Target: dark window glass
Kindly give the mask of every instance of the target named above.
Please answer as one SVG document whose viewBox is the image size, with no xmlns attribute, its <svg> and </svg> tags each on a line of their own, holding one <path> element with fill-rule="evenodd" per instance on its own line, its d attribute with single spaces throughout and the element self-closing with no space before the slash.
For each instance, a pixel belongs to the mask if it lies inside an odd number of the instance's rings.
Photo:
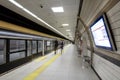
<svg viewBox="0 0 120 80">
<path fill-rule="evenodd" d="M 25 52 L 16 52 L 18 53 L 14 53 L 10 54 L 10 61 L 13 61 L 18 59 L 26 57 L 25 56 Z"/>
<path fill-rule="evenodd" d="M 37 42 L 36 41 L 32 41 L 32 54 L 36 54 L 37 52 Z"/>
<path fill-rule="evenodd" d="M 54 41 L 51 41 L 51 48 L 53 51 L 54 47 Z"/>
<path fill-rule="evenodd" d="M 51 41 L 47 41 L 46 45 L 47 43 L 47 50 L 51 50 Z"/>
<path fill-rule="evenodd" d="M 5 54 L 4 50 L 5 48 L 5 41 L 1 39 L 0 40 L 0 64 L 2 64 L 6 62 L 5 59 Z"/>
<path fill-rule="evenodd" d="M 43 48 L 43 44 L 42 41 L 38 41 L 38 52 L 41 52 Z"/>
<path fill-rule="evenodd" d="M 18 51 L 23 50 L 25 50 L 25 40 L 10 40 L 10 52 Z"/>
<path fill-rule="evenodd" d="M 27 41 L 27 55 L 30 56 L 31 54 L 31 41 Z"/>
<path fill-rule="evenodd" d="M 44 50 L 47 51 L 47 41 L 44 41 Z"/>
</svg>

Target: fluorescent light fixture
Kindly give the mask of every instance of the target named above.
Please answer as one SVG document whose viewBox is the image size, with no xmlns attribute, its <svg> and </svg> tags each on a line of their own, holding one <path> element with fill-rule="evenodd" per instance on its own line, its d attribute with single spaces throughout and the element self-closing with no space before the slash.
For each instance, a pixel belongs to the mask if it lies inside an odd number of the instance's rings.
<svg viewBox="0 0 120 80">
<path fill-rule="evenodd" d="M 18 7 L 22 9 L 25 7 L 22 6 L 17 2 L 13 0 L 9 0 L 9 1 Z"/>
<path fill-rule="evenodd" d="M 62 26 L 69 26 L 69 24 L 62 24 Z"/>
<path fill-rule="evenodd" d="M 69 29 L 65 31 L 70 31 L 70 29 Z"/>
<path fill-rule="evenodd" d="M 50 25 L 40 18 L 33 13 L 27 9 L 25 8 L 20 4 L 14 0 L 9 0 L 10 2 L 23 10 L 32 16 L 46 25 L 60 34 L 65 37 L 67 36 L 64 35 L 56 29 Z M 58 7 L 58 10 L 64 11 L 62 7 Z M 57 9 L 57 8 L 56 7 L 56 9 Z"/>
<path fill-rule="evenodd" d="M 53 7 L 51 8 L 53 12 L 64 12 L 63 7 Z"/>
</svg>

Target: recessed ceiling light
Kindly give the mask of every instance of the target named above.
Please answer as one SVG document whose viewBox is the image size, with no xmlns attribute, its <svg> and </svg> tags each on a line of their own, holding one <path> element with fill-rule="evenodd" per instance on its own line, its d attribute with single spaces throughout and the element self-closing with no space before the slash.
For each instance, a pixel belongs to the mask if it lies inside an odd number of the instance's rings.
<svg viewBox="0 0 120 80">
<path fill-rule="evenodd" d="M 63 7 L 53 7 L 51 8 L 53 12 L 64 12 Z"/>
<path fill-rule="evenodd" d="M 62 24 L 62 26 L 69 26 L 69 24 Z"/>
<path fill-rule="evenodd" d="M 65 31 L 71 31 L 69 29 Z"/>
</svg>

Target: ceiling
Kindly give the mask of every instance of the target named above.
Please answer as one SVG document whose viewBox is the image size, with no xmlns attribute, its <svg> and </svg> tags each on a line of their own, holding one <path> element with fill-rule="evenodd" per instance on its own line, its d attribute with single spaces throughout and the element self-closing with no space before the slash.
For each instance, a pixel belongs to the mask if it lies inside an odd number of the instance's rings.
<svg viewBox="0 0 120 80">
<path fill-rule="evenodd" d="M 75 33 L 76 24 L 78 11 L 79 9 L 79 1 L 81 0 L 12 0 L 15 1 L 20 4 L 20 5 L 28 10 L 38 17 L 44 21 L 45 21 L 45 23 L 41 21 L 33 16 L 32 16 L 26 12 L 22 9 L 13 4 L 8 0 L 0 0 L 0 4 L 5 7 L 6 7 L 11 10 L 31 20 L 43 26 L 44 27 L 45 27 L 59 34 L 72 40 L 74 39 Z M 64 12 L 60 13 L 54 13 L 51 9 L 51 7 L 60 7 L 58 6 L 62 6 L 64 10 Z M 62 27 L 62 24 L 69 24 L 69 26 Z M 65 31 L 69 29 L 70 29 L 70 31 Z M 42 9 L 41 7 L 42 5 Z M 46 23 L 48 24 L 45 24 Z"/>
<path fill-rule="evenodd" d="M 112 0 L 84 0 L 82 4 L 82 7 L 80 15 L 81 18 L 86 25 L 86 26 L 90 27 L 90 26 L 99 16 L 103 14 L 102 9 L 103 11 L 104 7 Z M 80 32 L 79 33 L 83 34 L 85 30 L 85 27 L 83 25 L 80 21 L 79 19 L 78 25 L 78 29 L 76 29 Z"/>
<path fill-rule="evenodd" d="M 82 6 L 82 8 L 80 16 L 88 27 L 91 23 L 92 20 L 93 22 L 93 20 L 98 13 L 100 13 L 100 12 L 104 7 L 110 0 L 84 0 Z"/>
</svg>

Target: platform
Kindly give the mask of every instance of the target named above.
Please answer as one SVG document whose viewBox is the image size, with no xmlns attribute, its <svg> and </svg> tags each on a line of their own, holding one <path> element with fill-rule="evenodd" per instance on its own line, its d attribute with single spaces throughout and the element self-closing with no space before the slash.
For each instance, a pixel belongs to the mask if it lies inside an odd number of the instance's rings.
<svg viewBox="0 0 120 80">
<path fill-rule="evenodd" d="M 79 57 L 76 49 L 76 46 L 72 45 L 74 44 L 70 44 L 66 46 L 65 46 L 62 54 L 61 55 L 61 50 L 58 50 L 56 56 L 53 51 L 49 54 L 43 57 L 38 58 L 34 60 L 31 62 L 25 64 L 21 66 L 16 68 L 16 69 L 9 71 L 11 72 L 5 73 L 6 74 L 0 76 L 0 80 L 99 80 L 99 79 L 92 69 L 90 68 L 92 67 L 88 66 L 86 67 L 85 63 L 83 62 L 82 57 Z"/>
</svg>

